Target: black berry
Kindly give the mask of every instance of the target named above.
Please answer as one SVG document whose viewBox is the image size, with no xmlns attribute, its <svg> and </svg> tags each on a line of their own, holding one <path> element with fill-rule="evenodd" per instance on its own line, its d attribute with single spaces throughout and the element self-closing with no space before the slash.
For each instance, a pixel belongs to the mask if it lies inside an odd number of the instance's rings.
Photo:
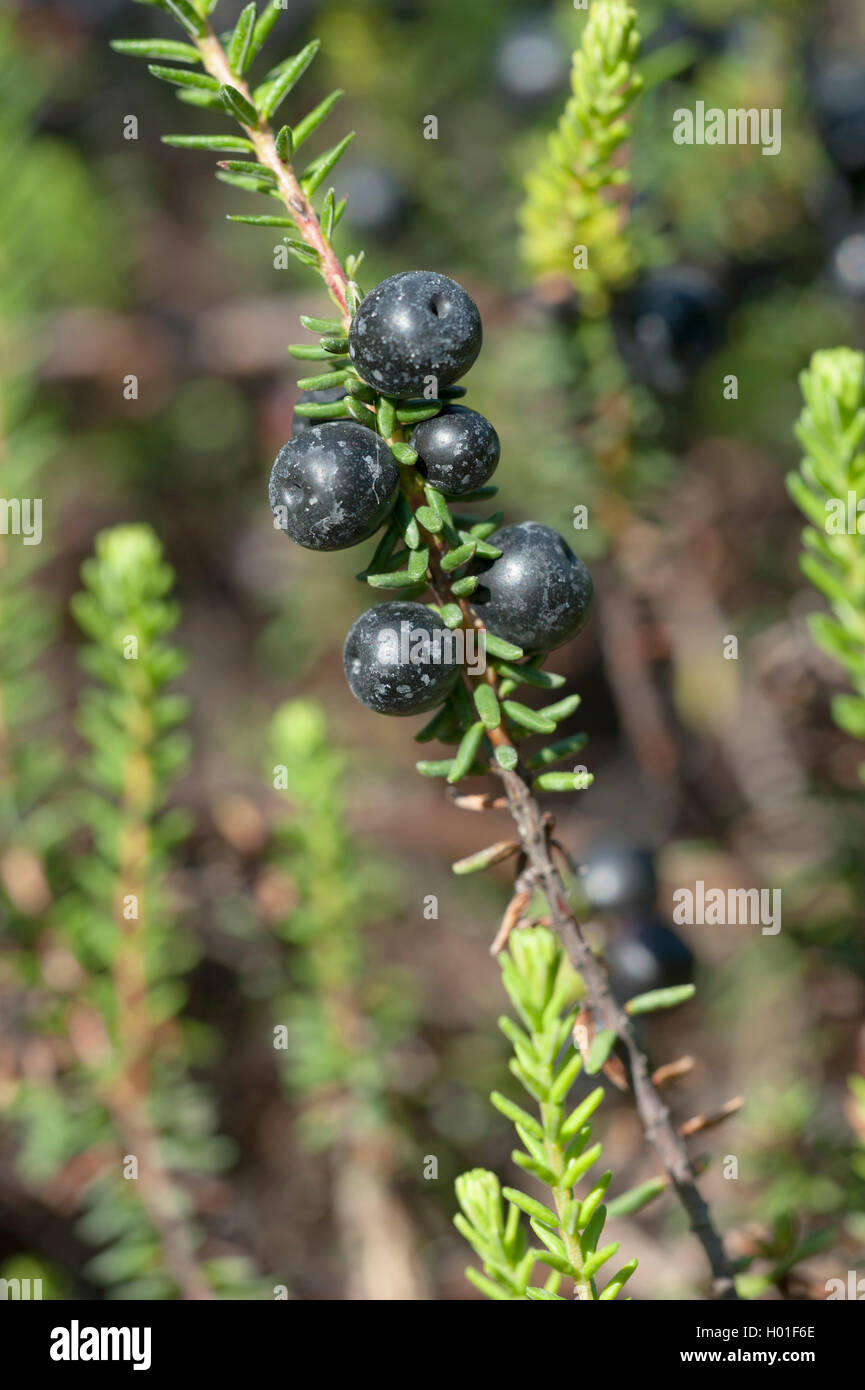
<svg viewBox="0 0 865 1390">
<path fill-rule="evenodd" d="M 489 537 L 489 543 L 502 551 L 501 557 L 476 566 L 480 581 L 471 601 L 481 619 L 491 632 L 522 647 L 526 652 L 547 652 L 561 645 L 579 632 L 587 618 L 593 595 L 593 585 L 588 569 L 574 554 L 559 534 L 548 526 L 533 521 L 501 528 Z"/>
<path fill-rule="evenodd" d="M 433 271 L 409 271 L 386 278 L 364 297 L 356 312 L 349 333 L 349 354 L 361 378 L 383 394 L 401 397 L 422 393 L 431 384 L 433 392 L 457 380 L 471 367 L 481 349 L 482 335 L 480 316 L 472 299 L 455 281 Z"/>
<path fill-rule="evenodd" d="M 399 489 L 398 468 L 386 444 L 370 430 L 358 424 L 339 421 L 316 426 L 289 440 L 279 452 L 271 473 L 269 488 L 270 504 L 279 527 L 297 543 L 309 549 L 328 551 L 349 548 L 369 538 L 383 523 L 394 505 Z"/>
<path fill-rule="evenodd" d="M 352 694 L 366 707 L 383 714 L 410 715 L 432 709 L 449 694 L 459 676 L 460 666 L 455 654 L 452 634 L 437 615 L 420 603 L 405 601 L 393 601 L 380 604 L 366 611 L 355 621 L 346 638 L 343 654 L 345 672 Z"/>
<path fill-rule="evenodd" d="M 865 168 L 865 100 L 862 95 L 865 81 L 865 67 L 858 58 L 846 56 L 829 57 L 821 55 L 812 65 L 811 84 L 817 124 L 832 162 L 846 175 L 861 177 Z"/>
<path fill-rule="evenodd" d="M 690 377 L 704 364 L 720 345 L 723 331 L 723 297 L 717 284 L 700 270 L 685 266 L 673 266 L 651 275 L 617 298 L 613 314 L 614 331 L 619 351 L 635 378 L 661 393 L 674 394 L 683 389 Z"/>
<path fill-rule="evenodd" d="M 330 404 L 343 399 L 346 393 L 343 385 L 326 389 L 304 391 L 299 395 L 297 404 Z M 316 426 L 316 421 L 297 414 L 296 409 L 292 416 L 292 438 L 308 431 Z"/>
<path fill-rule="evenodd" d="M 622 1004 L 634 994 L 689 983 L 693 975 L 694 958 L 689 948 L 671 928 L 654 918 L 616 930 L 602 952 L 609 968 L 613 992 Z"/>
<path fill-rule="evenodd" d="M 590 906 L 594 911 L 619 913 L 628 916 L 649 914 L 654 911 L 657 895 L 657 880 L 651 853 L 628 842 L 615 840 L 597 843 L 587 851 L 582 863 L 581 885 Z"/>
<path fill-rule="evenodd" d="M 418 467 L 428 482 L 438 490 L 452 496 L 471 491 L 487 482 L 496 469 L 500 456 L 500 441 L 495 429 L 482 414 L 458 405 L 448 405 L 439 415 L 416 426 L 411 437 L 411 446 L 419 455 Z"/>
</svg>

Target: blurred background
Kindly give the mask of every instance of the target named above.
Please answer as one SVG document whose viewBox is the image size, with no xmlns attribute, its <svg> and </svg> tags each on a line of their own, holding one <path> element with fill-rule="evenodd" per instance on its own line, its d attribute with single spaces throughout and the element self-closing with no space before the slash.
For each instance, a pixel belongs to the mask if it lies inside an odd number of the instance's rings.
<svg viewBox="0 0 865 1390">
<path fill-rule="evenodd" d="M 865 16 L 853 0 L 705 0 L 637 5 L 646 89 L 633 110 L 631 222 L 635 259 L 612 292 L 581 304 L 572 278 L 521 256 L 522 187 L 563 107 L 584 15 L 570 5 L 504 0 L 287 0 L 269 63 L 320 37 L 323 51 L 295 95 L 304 110 L 339 85 L 339 131 L 358 131 L 336 184 L 350 198 L 336 249 L 366 249 L 362 286 L 405 268 L 436 268 L 463 283 L 481 308 L 485 338 L 466 401 L 493 421 L 503 443 L 499 500 L 508 517 L 552 524 L 591 566 L 598 596 L 589 629 L 549 663 L 580 693 L 592 789 L 552 802 L 561 838 L 584 865 L 581 908 L 625 993 L 693 977 L 699 992 L 685 1008 L 645 1024 L 643 1039 L 654 1065 L 688 1054 L 696 1064 L 668 1093 L 677 1121 L 744 1095 L 745 1106 L 693 1148 L 713 1155 L 701 1183 L 757 1297 L 825 1298 L 825 1281 L 862 1264 L 865 1225 L 865 995 L 862 755 L 828 713 L 841 673 L 812 643 L 804 619 L 820 602 L 797 568 L 802 522 L 783 485 L 796 461 L 797 375 L 817 347 L 865 344 Z M 351 701 L 339 655 L 346 629 L 367 603 L 356 552 L 322 556 L 295 548 L 272 526 L 265 488 L 272 459 L 289 435 L 303 365 L 286 356 L 301 314 L 328 313 L 317 278 L 299 266 L 274 270 L 274 231 L 226 222 L 256 202 L 213 179 L 213 155 L 165 147 L 161 134 L 227 129 L 226 121 L 184 105 L 108 39 L 176 34 L 167 15 L 127 0 L 23 0 L 2 19 L 0 285 L 4 376 L 3 495 L 43 497 L 44 542 L 26 552 L 6 535 L 4 693 L 12 706 L 29 640 L 40 700 L 27 712 L 55 751 L 41 762 L 48 805 L 55 757 L 68 769 L 84 756 L 73 713 L 83 681 L 68 603 L 98 531 L 123 522 L 149 523 L 176 574 L 192 758 L 171 796 L 191 826 L 166 872 L 175 923 L 190 945 L 178 1004 L 184 1066 L 205 1119 L 173 1164 L 201 1249 L 230 1297 L 463 1299 L 477 1296 L 462 1276 L 469 1253 L 452 1227 L 454 1177 L 475 1164 L 513 1180 L 508 1127 L 487 1102 L 491 1087 L 508 1088 L 499 968 L 487 952 L 508 898 L 508 873 L 459 880 L 450 862 L 508 833 L 506 817 L 466 815 L 414 772 L 416 720 L 383 720 Z M 72 811 L 1 863 L 0 1276 L 42 1276 L 47 1297 L 177 1297 L 154 1244 L 110 1258 L 124 1219 L 93 1219 L 93 1193 L 114 1181 L 75 1059 L 49 1041 L 63 1032 L 45 997 L 73 998 L 79 966 L 53 917 L 57 896 L 91 848 Z M 674 1202 L 667 1196 L 612 1230 L 640 1264 L 629 1290 L 642 1300 L 701 1297 L 703 1265 Z M 674 146 L 671 112 L 696 102 L 783 109 L 782 152 Z M 672 891 L 702 879 L 709 886 L 782 888 L 783 928 L 672 926 Z M 610 1088 L 596 1128 L 622 1187 L 656 1173 L 628 1100 Z M 220 0 L 218 27 L 230 28 L 241 6 Z M 288 786 L 274 790 L 272 766 L 288 761 Z M 422 138 L 426 115 L 438 115 L 438 140 Z M 721 658 L 727 637 L 738 638 L 738 659 Z"/>
</svg>

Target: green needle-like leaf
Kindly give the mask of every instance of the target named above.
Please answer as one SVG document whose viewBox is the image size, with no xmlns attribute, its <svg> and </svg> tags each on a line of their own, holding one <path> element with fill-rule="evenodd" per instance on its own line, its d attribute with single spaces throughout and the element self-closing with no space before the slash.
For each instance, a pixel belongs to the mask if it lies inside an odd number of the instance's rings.
<svg viewBox="0 0 865 1390">
<path fill-rule="evenodd" d="M 489 684 L 482 682 L 476 685 L 473 692 L 476 709 L 486 729 L 491 730 L 497 729 L 501 723 L 501 712 L 499 704 L 494 688 Z"/>
<path fill-rule="evenodd" d="M 555 703 L 545 707 L 543 711 L 544 716 L 555 724 L 561 722 L 575 712 L 581 702 L 581 697 L 577 694 L 572 694 Z"/>
<path fill-rule="evenodd" d="M 408 562 L 408 572 L 413 582 L 426 581 L 429 558 L 429 551 L 425 546 L 413 550 Z"/>
<path fill-rule="evenodd" d="M 379 434 L 384 438 L 389 438 L 393 435 L 396 425 L 396 419 L 395 408 L 393 400 L 385 396 L 380 396 L 378 401 L 377 416 Z"/>
<path fill-rule="evenodd" d="M 218 94 L 220 89 L 219 83 L 213 78 L 206 74 L 174 68 L 169 68 L 156 64 L 148 64 L 148 71 L 158 79 L 181 87 L 199 89 Z"/>
<path fill-rule="evenodd" d="M 286 14 L 285 0 L 269 0 L 254 26 L 247 57 L 247 62 L 251 63 L 258 54 L 272 31 L 280 16 Z"/>
<path fill-rule="evenodd" d="M 187 0 L 159 0 L 160 8 L 164 9 L 190 34 L 196 37 L 202 36 L 205 31 L 205 23 L 201 16 Z"/>
<path fill-rule="evenodd" d="M 347 418 L 347 403 L 344 399 L 328 403 L 314 403 L 300 402 L 295 407 L 295 413 L 304 418 L 325 420 L 330 419 Z"/>
<path fill-rule="evenodd" d="M 293 344 L 288 347 L 289 354 L 298 360 L 332 361 L 334 356 L 323 347 L 306 344 Z M 346 360 L 346 365 L 350 365 Z"/>
<path fill-rule="evenodd" d="M 453 595 L 459 598 L 469 597 L 474 592 L 478 585 L 479 581 L 477 576 L 465 576 L 465 577 L 453 582 L 450 587 Z"/>
<path fill-rule="evenodd" d="M 539 774 L 534 780 L 533 785 L 537 790 L 551 792 L 567 792 L 587 789 L 593 783 L 593 776 L 589 774 L 551 771 Z"/>
<path fill-rule="evenodd" d="M 516 687 L 525 684 L 533 687 L 545 689 L 556 689 L 565 684 L 566 678 L 558 674 L 539 670 L 529 664 L 515 666 L 506 661 L 497 660 L 497 668 L 501 674 L 514 682 Z M 488 644 L 487 649 L 488 653 L 493 654 Z"/>
<path fill-rule="evenodd" d="M 484 628 L 485 648 L 487 655 L 494 658 L 515 661 L 521 659 L 524 654 L 522 648 L 509 642 Z"/>
<path fill-rule="evenodd" d="M 308 197 L 312 195 L 333 169 L 355 137 L 353 130 L 339 142 L 305 170 L 301 177 L 301 184 Z"/>
<path fill-rule="evenodd" d="M 275 138 L 275 147 L 277 155 L 281 162 L 287 164 L 291 162 L 295 147 L 294 135 L 290 126 L 283 124 Z"/>
<path fill-rule="evenodd" d="M 295 129 L 295 148 L 299 148 L 318 128 L 325 120 L 344 93 L 343 89 L 336 89 L 326 97 L 298 123 Z"/>
<path fill-rule="evenodd" d="M 484 735 L 484 725 L 480 720 L 471 725 L 463 737 L 456 754 L 450 771 L 448 775 L 448 782 L 454 784 L 467 775 L 473 764 Z"/>
<path fill-rule="evenodd" d="M 220 168 L 249 177 L 258 182 L 273 187 L 276 183 L 276 176 L 269 170 L 252 161 L 234 160 L 224 160 L 219 163 Z"/>
<path fill-rule="evenodd" d="M 257 111 L 242 93 L 232 86 L 225 84 L 219 87 L 218 94 L 219 98 L 227 110 L 244 126 L 249 129 L 257 127 L 259 120 Z"/>
<path fill-rule="evenodd" d="M 274 76 L 255 90 L 254 97 L 255 102 L 264 120 L 269 120 L 299 80 L 315 57 L 320 47 L 320 40 L 313 40 L 299 53 L 280 65 Z"/>
<path fill-rule="evenodd" d="M 241 12 L 227 48 L 227 57 L 230 70 L 238 76 L 242 76 L 251 60 L 251 43 L 257 14 L 256 5 L 253 0 Z"/>
<path fill-rule="evenodd" d="M 439 414 L 441 407 L 441 402 L 437 400 L 429 403 L 416 405 L 408 403 L 397 409 L 397 418 L 400 424 L 413 424 L 422 422 Z"/>
<path fill-rule="evenodd" d="M 603 1087 L 596 1087 L 576 1108 L 564 1123 L 560 1132 L 560 1137 L 569 1140 L 581 1130 L 602 1101 L 604 1094 Z"/>
<path fill-rule="evenodd" d="M 194 47 L 181 42 L 164 39 L 149 39 L 147 40 L 115 40 L 110 43 L 111 48 L 124 55 L 163 59 L 182 62 L 200 63 L 202 61 L 200 52 Z"/>
<path fill-rule="evenodd" d="M 676 1007 L 692 998 L 696 992 L 696 987 L 693 983 L 650 991 L 634 997 L 627 1001 L 625 1008 L 628 1013 L 633 1016 L 651 1013 Z"/>
<path fill-rule="evenodd" d="M 418 582 L 410 569 L 405 569 L 383 574 L 371 574 L 367 576 L 367 584 L 374 588 L 391 590 L 404 588 Z"/>
<path fill-rule="evenodd" d="M 530 1217 L 553 1230 L 558 1226 L 558 1216 L 542 1203 L 522 1193 L 516 1189 L 505 1187 L 502 1191 L 502 1195 Z"/>
<path fill-rule="evenodd" d="M 514 1123 L 520 1125 L 541 1140 L 544 1138 L 543 1128 L 529 1113 L 497 1091 L 493 1091 L 490 1097 L 491 1102 L 497 1109 Z"/>
<path fill-rule="evenodd" d="M 450 572 L 467 563 L 473 558 L 476 550 L 476 544 L 472 542 L 460 546 L 446 553 L 441 559 L 440 564 L 443 571 Z"/>
<path fill-rule="evenodd" d="M 284 217 L 265 215 L 228 215 L 227 220 L 238 223 L 270 227 L 292 227 L 296 225 L 289 219 Z"/>
<path fill-rule="evenodd" d="M 418 459 L 417 453 L 407 443 L 396 441 L 391 446 L 391 451 L 399 463 L 408 467 L 414 467 Z"/>
<path fill-rule="evenodd" d="M 511 700 L 504 700 L 504 709 L 509 718 L 515 723 L 531 732 L 540 733 L 551 733 L 555 731 L 556 724 L 550 719 L 518 702 Z"/>
<path fill-rule="evenodd" d="M 417 509 L 415 514 L 419 523 L 426 530 L 432 534 L 438 534 L 443 530 L 444 523 L 441 517 L 432 509 L 428 507 L 421 506 Z"/>
<path fill-rule="evenodd" d="M 329 389 L 344 384 L 347 373 L 344 369 L 299 379 L 297 383 L 298 388 L 303 391 Z"/>
<path fill-rule="evenodd" d="M 202 135 L 198 136 L 184 135 L 168 135 L 161 137 L 162 143 L 179 148 L 202 149 L 217 152 L 236 152 L 240 153 L 253 152 L 254 148 L 251 142 L 245 137 L 238 135 Z M 293 225 L 290 221 L 286 220 L 285 225 Z"/>
<path fill-rule="evenodd" d="M 612 1278 L 599 1295 L 599 1301 L 609 1301 L 615 1298 L 637 1267 L 637 1259 L 632 1259 L 621 1268 L 616 1275 Z"/>
<path fill-rule="evenodd" d="M 416 769 L 423 776 L 434 778 L 437 777 L 448 777 L 453 765 L 453 759 L 438 761 L 420 761 L 416 763 Z"/>
<path fill-rule="evenodd" d="M 667 1190 L 669 1183 L 666 1177 L 650 1179 L 638 1186 L 623 1193 L 608 1203 L 608 1216 L 612 1218 L 629 1215 L 641 1209 L 656 1197 Z"/>
<path fill-rule="evenodd" d="M 575 733 L 540 750 L 529 758 L 527 765 L 532 769 L 547 767 L 582 750 L 588 740 L 588 736 L 584 733 Z"/>
<path fill-rule="evenodd" d="M 585 1064 L 585 1070 L 588 1075 L 594 1075 L 600 1071 L 608 1059 L 616 1042 L 616 1033 L 611 1030 L 602 1030 L 597 1033 L 590 1046 L 588 1059 Z"/>
</svg>

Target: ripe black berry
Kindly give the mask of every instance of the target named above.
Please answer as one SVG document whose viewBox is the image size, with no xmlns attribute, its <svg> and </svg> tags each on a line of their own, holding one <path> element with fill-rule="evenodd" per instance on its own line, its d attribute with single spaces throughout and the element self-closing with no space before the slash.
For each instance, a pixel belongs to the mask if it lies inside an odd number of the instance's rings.
<svg viewBox="0 0 865 1390">
<path fill-rule="evenodd" d="M 623 1003 L 635 994 L 690 982 L 693 975 L 694 958 L 690 949 L 672 929 L 656 919 L 629 925 L 612 933 L 603 953 L 609 969 L 613 993 Z"/>
<path fill-rule="evenodd" d="M 330 404 L 343 399 L 346 393 L 343 385 L 330 388 L 303 391 L 299 396 L 297 404 Z M 292 416 L 292 438 L 317 426 L 315 420 L 297 414 L 295 409 Z"/>
<path fill-rule="evenodd" d="M 500 441 L 495 429 L 482 414 L 458 405 L 448 405 L 439 415 L 416 426 L 411 437 L 411 446 L 419 455 L 418 467 L 430 484 L 443 493 L 454 497 L 484 485 L 496 469 L 500 456 Z"/>
<path fill-rule="evenodd" d="M 364 297 L 355 315 L 349 333 L 349 354 L 359 374 L 368 384 L 384 394 L 401 397 L 422 393 L 433 377 L 433 392 L 457 380 L 471 367 L 481 349 L 482 335 L 480 316 L 472 299 L 456 282 L 434 271 L 408 271 L 386 278 Z"/>
<path fill-rule="evenodd" d="M 613 314 L 614 331 L 619 351 L 635 378 L 661 393 L 674 394 L 684 388 L 690 376 L 702 366 L 720 345 L 723 327 L 723 297 L 717 284 L 701 271 L 687 266 L 672 266 L 649 276 L 617 298 Z"/>
<path fill-rule="evenodd" d="M 321 424 L 289 440 L 279 452 L 271 473 L 269 488 L 270 503 L 278 526 L 298 544 L 311 549 L 327 551 L 348 548 L 366 540 L 383 524 L 394 504 L 399 488 L 398 468 L 387 445 L 370 430 L 352 421 Z"/>
<path fill-rule="evenodd" d="M 818 126 L 827 150 L 834 164 L 846 175 L 861 177 L 865 164 L 865 102 L 863 98 L 863 83 L 865 79 L 865 68 L 859 59 L 846 56 L 827 57 L 820 55 L 812 65 L 811 85 Z"/>
<path fill-rule="evenodd" d="M 582 865 L 581 886 L 591 908 L 601 912 L 616 912 L 626 916 L 645 915 L 654 912 L 657 895 L 657 880 L 653 860 L 650 852 L 624 840 L 597 842 L 585 854 Z"/>
<path fill-rule="evenodd" d="M 345 672 L 352 693 L 362 704 L 379 713 L 395 715 L 410 715 L 432 709 L 449 694 L 459 676 L 460 666 L 456 658 L 451 633 L 437 615 L 420 603 L 405 601 L 392 601 L 373 606 L 355 621 L 346 638 L 343 654 Z"/>
<path fill-rule="evenodd" d="M 548 526 L 533 521 L 503 527 L 489 537 L 489 543 L 503 551 L 500 558 L 477 565 L 480 581 L 471 601 L 481 619 L 491 632 L 522 647 L 526 652 L 546 652 L 561 645 L 579 632 L 587 618 L 593 595 L 593 585 L 588 569 L 574 554 L 559 534 Z"/>
</svg>

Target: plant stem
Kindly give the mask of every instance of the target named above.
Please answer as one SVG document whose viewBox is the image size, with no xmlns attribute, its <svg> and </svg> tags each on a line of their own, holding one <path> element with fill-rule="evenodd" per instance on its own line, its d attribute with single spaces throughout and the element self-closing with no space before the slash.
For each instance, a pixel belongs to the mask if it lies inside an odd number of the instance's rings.
<svg viewBox="0 0 865 1390">
<path fill-rule="evenodd" d="M 490 767 L 504 782 L 510 813 L 516 825 L 523 851 L 538 884 L 550 904 L 551 924 L 559 936 L 573 965 L 585 982 L 589 1004 L 600 1027 L 614 1031 L 626 1050 L 637 1110 L 646 1135 L 654 1147 L 687 1214 L 694 1233 L 702 1245 L 711 1270 L 715 1297 L 725 1300 L 737 1299 L 732 1271 L 707 1206 L 697 1187 L 686 1146 L 674 1127 L 669 1111 L 652 1082 L 648 1059 L 637 1042 L 630 1019 L 618 1006 L 609 988 L 604 968 L 592 953 L 569 906 L 565 887 L 551 854 L 549 839 L 550 829 L 531 790 L 530 780 L 521 767 L 507 772 L 494 763 Z M 444 545 L 441 535 L 429 535 L 431 586 L 438 601 L 458 602 L 467 626 L 481 627 L 467 599 L 455 599 L 450 590 L 451 577 L 440 568 L 439 557 Z M 497 729 L 486 731 L 493 746 L 514 746 L 503 721 Z M 408 502 L 415 507 L 424 499 L 404 488 Z M 495 689 L 498 681 L 493 670 L 487 667 L 484 677 Z"/>
<path fill-rule="evenodd" d="M 254 148 L 258 162 L 274 174 L 287 211 L 297 227 L 301 237 L 318 255 L 321 273 L 331 297 L 340 309 L 344 326 L 349 327 L 351 316 L 347 301 L 348 278 L 340 261 L 323 231 L 316 211 L 301 186 L 292 166 L 283 162 L 277 153 L 274 132 L 267 122 L 260 120 L 255 127 L 243 127 Z M 233 87 L 254 105 L 248 84 L 232 72 L 223 48 L 211 26 L 195 41 L 207 73 L 222 84 Z"/>
<path fill-rule="evenodd" d="M 151 829 L 154 795 L 154 771 L 148 753 L 137 749 L 127 757 L 124 778 L 116 905 L 118 943 L 113 970 L 116 1042 L 116 1078 L 106 1090 L 106 1100 L 114 1116 L 126 1151 L 138 1158 L 138 1180 L 142 1203 L 159 1237 L 166 1269 L 176 1282 L 182 1298 L 193 1301 L 213 1300 L 213 1293 L 199 1266 L 190 1232 L 178 1206 L 180 1195 L 163 1161 L 159 1135 L 152 1118 L 150 1054 L 152 1046 L 147 959 L 148 866 L 152 854 Z M 152 725 L 146 687 L 140 680 L 132 662 L 127 693 L 129 726 L 143 731 Z M 122 905 L 132 899 L 136 905 L 134 915 L 127 917 Z"/>
<path fill-rule="evenodd" d="M 637 1110 L 647 1138 L 652 1144 L 688 1216 L 693 1232 L 702 1245 L 711 1269 L 714 1295 L 721 1300 L 737 1300 L 732 1270 L 706 1204 L 697 1186 L 685 1144 L 676 1132 L 668 1110 L 652 1082 L 648 1059 L 636 1040 L 630 1019 L 619 1007 L 609 989 L 603 965 L 593 954 L 568 903 L 564 883 L 551 855 L 548 827 L 543 823 L 541 811 L 522 772 L 494 769 L 503 780 L 511 814 L 517 827 L 521 844 L 550 908 L 551 924 L 558 934 L 573 965 L 584 981 L 588 1002 L 600 1027 L 615 1032 L 626 1051 Z"/>
</svg>

